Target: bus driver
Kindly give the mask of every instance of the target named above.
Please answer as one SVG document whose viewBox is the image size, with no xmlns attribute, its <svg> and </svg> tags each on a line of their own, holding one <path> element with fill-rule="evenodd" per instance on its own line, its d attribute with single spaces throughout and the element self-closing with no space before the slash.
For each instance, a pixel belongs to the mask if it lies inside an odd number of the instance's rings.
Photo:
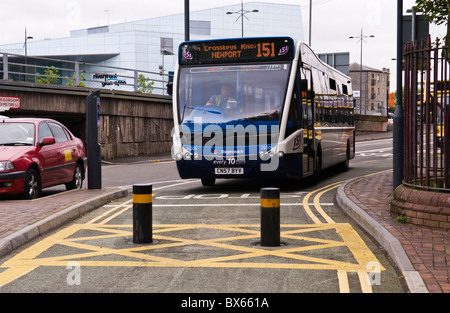
<svg viewBox="0 0 450 313">
<path fill-rule="evenodd" d="M 236 101 L 234 98 L 230 97 L 230 87 L 226 85 L 222 85 L 221 91 L 221 95 L 214 95 L 207 101 L 206 106 L 216 106 L 224 108 L 229 109 L 228 104 L 229 106 L 228 102 L 236 103 Z"/>
</svg>

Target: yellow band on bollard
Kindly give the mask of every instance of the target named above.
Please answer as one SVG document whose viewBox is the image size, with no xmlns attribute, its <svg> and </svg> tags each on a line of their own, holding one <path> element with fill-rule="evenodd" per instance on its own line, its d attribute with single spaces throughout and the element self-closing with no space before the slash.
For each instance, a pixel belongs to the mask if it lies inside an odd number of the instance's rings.
<svg viewBox="0 0 450 313">
<path fill-rule="evenodd" d="M 265 199 L 261 198 L 261 206 L 264 207 L 274 207 L 272 208 L 280 207 L 280 199 Z"/>
<path fill-rule="evenodd" d="M 133 194 L 133 203 L 144 204 L 148 203 L 152 203 L 152 194 Z"/>
</svg>

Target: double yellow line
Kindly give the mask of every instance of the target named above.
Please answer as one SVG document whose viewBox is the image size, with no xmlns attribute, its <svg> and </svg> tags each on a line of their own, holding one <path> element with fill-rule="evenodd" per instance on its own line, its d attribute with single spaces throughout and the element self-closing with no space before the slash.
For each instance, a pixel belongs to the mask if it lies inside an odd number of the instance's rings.
<svg viewBox="0 0 450 313">
<path fill-rule="evenodd" d="M 309 204 L 309 199 L 317 192 L 313 200 L 314 208 L 325 221 L 330 224 L 335 224 L 335 222 L 322 208 L 320 204 L 320 199 L 323 194 L 333 189 L 337 188 L 341 185 L 353 179 L 353 178 L 350 179 L 333 183 L 324 187 L 315 190 L 307 194 L 304 198 L 302 203 L 305 211 L 315 224 L 324 224 L 313 212 Z M 373 173 L 358 177 L 358 178 L 362 178 L 371 176 L 376 175 L 387 172 L 392 171 L 392 169 L 382 171 Z"/>
<path fill-rule="evenodd" d="M 323 194 L 331 190 L 339 187 L 343 182 L 338 182 L 332 184 L 313 191 L 307 194 L 303 199 L 303 206 L 305 211 L 315 224 L 323 224 L 321 220 L 315 215 L 309 205 L 309 200 L 313 194 L 317 192 L 313 200 L 314 207 L 316 210 L 325 221 L 330 224 L 335 224 L 334 220 L 323 210 L 320 204 L 320 199 Z"/>
</svg>

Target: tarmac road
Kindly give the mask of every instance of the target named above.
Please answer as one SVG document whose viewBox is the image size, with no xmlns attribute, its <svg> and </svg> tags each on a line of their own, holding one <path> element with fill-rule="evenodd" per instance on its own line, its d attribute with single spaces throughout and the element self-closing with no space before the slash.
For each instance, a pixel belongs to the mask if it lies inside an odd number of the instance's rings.
<svg viewBox="0 0 450 313">
<path fill-rule="evenodd" d="M 103 166 L 104 177 L 114 173 L 122 177 L 121 184 L 153 182 L 153 221 L 154 243 L 138 245 L 132 243 L 132 209 L 131 196 L 108 204 L 86 215 L 67 226 L 38 239 L 0 260 L 0 275 L 7 271 L 12 280 L 0 288 L 0 292 L 99 292 L 228 293 L 272 293 L 405 292 L 404 283 L 381 248 L 340 210 L 334 206 L 334 195 L 340 183 L 348 179 L 389 169 L 391 163 L 384 150 L 375 155 L 360 156 L 351 163 L 351 170 L 343 174 L 333 169 L 325 172 L 320 183 L 313 187 L 306 182 L 281 182 L 222 180 L 210 188 L 204 188 L 198 180 L 179 181 L 173 163 L 165 161 Z M 260 217 L 259 194 L 261 187 L 274 186 L 281 188 L 281 220 L 282 244 L 278 247 L 260 247 Z M 128 182 L 123 174 L 138 175 L 134 182 Z M 104 179 L 104 184 L 115 184 L 112 179 Z M 372 145 L 370 150 L 377 149 Z"/>
</svg>

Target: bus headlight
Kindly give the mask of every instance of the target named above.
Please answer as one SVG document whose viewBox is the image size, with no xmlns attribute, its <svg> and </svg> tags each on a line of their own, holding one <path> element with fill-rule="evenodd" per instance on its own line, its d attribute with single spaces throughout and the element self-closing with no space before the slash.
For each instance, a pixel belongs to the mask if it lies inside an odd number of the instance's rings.
<svg viewBox="0 0 450 313">
<path fill-rule="evenodd" d="M 275 156 L 276 153 L 273 151 L 271 150 L 266 152 L 260 151 L 259 154 L 260 159 L 264 160 L 265 161 Z M 284 155 L 284 153 L 282 152 L 278 152 L 278 156 L 281 157 L 285 156 Z"/>
<path fill-rule="evenodd" d="M 183 157 L 181 153 L 177 153 L 175 156 L 175 160 L 178 161 L 180 161 Z"/>
</svg>

